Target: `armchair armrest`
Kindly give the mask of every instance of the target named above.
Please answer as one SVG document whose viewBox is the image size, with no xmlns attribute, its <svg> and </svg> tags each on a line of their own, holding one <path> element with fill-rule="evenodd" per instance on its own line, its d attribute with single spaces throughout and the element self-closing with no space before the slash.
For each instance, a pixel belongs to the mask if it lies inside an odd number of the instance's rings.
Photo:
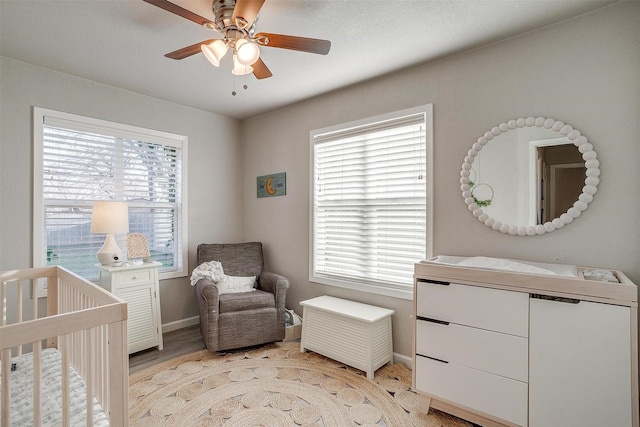
<svg viewBox="0 0 640 427">
<path fill-rule="evenodd" d="M 258 279 L 258 288 L 264 291 L 270 292 L 276 294 L 280 292 L 285 292 L 289 287 L 289 283 L 288 279 L 281 275 L 273 273 L 267 272 L 262 272 Z"/>
<path fill-rule="evenodd" d="M 285 316 L 285 302 L 287 289 L 289 288 L 289 283 L 288 279 L 281 275 L 269 272 L 262 272 L 259 277 L 258 284 L 258 288 L 264 291 L 273 293 L 275 298 L 275 304 L 278 314 L 278 324 L 281 324 L 284 332 Z"/>
<path fill-rule="evenodd" d="M 208 348 L 210 344 L 217 345 L 218 337 L 218 321 L 219 299 L 218 287 L 209 279 L 201 279 L 195 284 L 197 300 L 200 314 L 200 325 L 201 333 Z"/>
</svg>

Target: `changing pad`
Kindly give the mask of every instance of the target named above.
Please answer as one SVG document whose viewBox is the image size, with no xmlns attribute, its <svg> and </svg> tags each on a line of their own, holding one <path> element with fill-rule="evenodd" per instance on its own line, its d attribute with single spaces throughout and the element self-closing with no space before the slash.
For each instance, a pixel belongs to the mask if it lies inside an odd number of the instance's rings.
<svg viewBox="0 0 640 427">
<path fill-rule="evenodd" d="M 461 266 L 462 267 L 473 267 L 493 270 L 508 271 L 528 274 L 551 275 L 556 275 L 566 277 L 579 277 L 577 267 L 573 265 L 534 262 L 501 258 L 484 257 L 480 256 L 474 257 L 463 257 L 455 256 L 441 255 L 427 261 L 435 263 Z"/>
</svg>

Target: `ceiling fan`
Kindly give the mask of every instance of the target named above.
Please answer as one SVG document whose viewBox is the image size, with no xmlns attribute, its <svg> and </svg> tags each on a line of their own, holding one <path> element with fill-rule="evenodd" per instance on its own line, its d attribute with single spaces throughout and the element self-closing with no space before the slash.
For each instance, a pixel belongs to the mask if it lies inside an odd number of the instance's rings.
<svg viewBox="0 0 640 427">
<path fill-rule="evenodd" d="M 146 2 L 182 17 L 221 34 L 223 38 L 206 40 L 177 50 L 166 54 L 168 58 L 180 60 L 201 52 L 216 67 L 220 65 L 220 61 L 230 48 L 233 53 L 233 74 L 240 75 L 252 73 L 258 80 L 273 76 L 271 72 L 260 57 L 260 46 L 287 49 L 324 55 L 330 51 L 331 42 L 326 40 L 269 33 L 255 33 L 255 25 L 258 19 L 258 14 L 265 0 L 213 0 L 212 7 L 215 21 L 210 20 L 166 0 L 143 0 Z"/>
</svg>

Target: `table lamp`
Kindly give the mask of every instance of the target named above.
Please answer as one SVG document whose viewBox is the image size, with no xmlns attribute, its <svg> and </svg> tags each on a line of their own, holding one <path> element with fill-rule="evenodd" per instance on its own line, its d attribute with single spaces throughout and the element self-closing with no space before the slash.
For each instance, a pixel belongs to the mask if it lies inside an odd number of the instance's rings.
<svg viewBox="0 0 640 427">
<path fill-rule="evenodd" d="M 122 261 L 122 251 L 118 246 L 115 239 L 115 234 L 123 234 L 129 232 L 128 210 L 128 206 L 126 202 L 109 201 L 96 201 L 93 206 L 91 226 L 91 233 L 102 234 L 106 234 L 105 242 L 97 254 L 98 261 L 103 265 L 119 265 Z"/>
</svg>

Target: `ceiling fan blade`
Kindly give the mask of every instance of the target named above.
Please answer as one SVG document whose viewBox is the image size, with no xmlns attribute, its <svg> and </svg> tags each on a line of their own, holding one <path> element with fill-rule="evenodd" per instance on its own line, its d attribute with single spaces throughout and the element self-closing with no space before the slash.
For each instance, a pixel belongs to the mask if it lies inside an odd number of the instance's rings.
<svg viewBox="0 0 640 427">
<path fill-rule="evenodd" d="M 239 26 L 248 29 L 251 27 L 263 4 L 264 4 L 265 0 L 236 0 L 236 1 L 232 17 L 232 22 Z M 237 20 L 239 18 L 243 20 L 247 23 L 245 25 L 241 25 Z"/>
<path fill-rule="evenodd" d="M 254 71 L 253 72 L 254 76 L 258 79 L 262 79 L 271 77 L 272 75 L 271 71 L 268 68 L 261 58 L 259 58 L 252 66 Z"/>
<path fill-rule="evenodd" d="M 329 52 L 331 46 L 331 42 L 327 40 L 309 38 L 269 33 L 259 33 L 255 35 L 256 41 L 263 46 L 281 48 L 306 52 L 325 55 Z"/>
<path fill-rule="evenodd" d="M 209 44 L 217 39 L 209 39 L 183 48 L 169 53 L 165 54 L 165 57 L 172 59 L 180 60 L 201 52 L 201 44 Z"/>
<path fill-rule="evenodd" d="M 142 0 L 148 3 L 175 14 L 198 24 L 202 26 L 210 25 L 214 24 L 210 20 L 205 18 L 190 11 L 168 1 L 164 0 Z"/>
</svg>

